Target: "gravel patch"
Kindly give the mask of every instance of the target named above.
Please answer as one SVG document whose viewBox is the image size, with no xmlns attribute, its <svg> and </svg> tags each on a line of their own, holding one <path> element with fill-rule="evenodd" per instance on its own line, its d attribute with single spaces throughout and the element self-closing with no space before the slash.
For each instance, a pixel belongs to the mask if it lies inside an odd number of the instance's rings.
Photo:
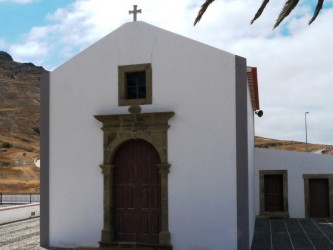
<svg viewBox="0 0 333 250">
<path fill-rule="evenodd" d="M 39 229 L 40 219 L 39 218 L 35 218 L 27 220 L 0 225 L 0 249 L 3 250 L 47 250 L 45 249 L 52 250 L 73 250 L 66 248 L 56 248 L 52 247 L 50 248 L 46 248 L 40 247 L 40 227 Z"/>
</svg>

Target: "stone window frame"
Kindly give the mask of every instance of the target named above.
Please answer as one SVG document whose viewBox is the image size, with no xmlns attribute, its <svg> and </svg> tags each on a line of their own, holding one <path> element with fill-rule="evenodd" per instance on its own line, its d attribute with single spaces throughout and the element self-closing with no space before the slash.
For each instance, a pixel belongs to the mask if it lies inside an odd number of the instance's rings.
<svg viewBox="0 0 333 250">
<path fill-rule="evenodd" d="M 310 218 L 310 213 L 309 194 L 309 179 L 328 179 L 328 183 L 329 187 L 328 186 L 329 192 L 329 208 L 330 218 L 333 218 L 333 174 L 303 174 L 304 184 L 304 192 L 305 218 Z"/>
<path fill-rule="evenodd" d="M 259 170 L 259 187 L 260 207 L 260 214 L 261 216 L 274 217 L 283 218 L 287 218 L 289 217 L 288 198 L 288 171 L 286 170 Z M 282 175 L 283 177 L 283 211 L 279 212 L 266 212 L 265 210 L 265 206 L 264 185 L 264 179 L 265 175 Z"/>
<path fill-rule="evenodd" d="M 147 64 L 140 64 L 126 65 L 118 66 L 118 105 L 121 106 L 136 106 L 143 105 L 152 104 L 152 68 L 150 63 L 145 63 Z M 126 99 L 126 73 L 130 73 L 139 72 L 141 71 L 145 71 L 146 75 L 146 98 L 136 99 Z"/>
<path fill-rule="evenodd" d="M 103 123 L 104 151 L 103 156 L 103 165 L 100 166 L 102 170 L 104 186 L 103 199 L 104 206 L 103 225 L 100 244 L 101 247 L 120 247 L 123 249 L 133 249 L 133 247 L 144 247 L 145 243 L 125 242 L 119 242 L 115 240 L 113 210 L 114 205 L 112 200 L 113 194 L 113 171 L 114 167 L 113 163 L 114 157 L 119 147 L 128 140 L 135 139 L 142 139 L 154 146 L 160 157 L 160 164 L 156 164 L 161 176 L 161 231 L 159 235 L 159 244 L 149 244 L 150 249 L 163 250 L 172 250 L 171 239 L 171 234 L 169 230 L 168 207 L 168 177 L 170 170 L 170 165 L 168 162 L 167 132 L 169 128 L 168 121 L 174 116 L 174 112 L 156 112 L 155 113 L 108 115 L 96 115 L 95 118 L 99 121 Z"/>
</svg>

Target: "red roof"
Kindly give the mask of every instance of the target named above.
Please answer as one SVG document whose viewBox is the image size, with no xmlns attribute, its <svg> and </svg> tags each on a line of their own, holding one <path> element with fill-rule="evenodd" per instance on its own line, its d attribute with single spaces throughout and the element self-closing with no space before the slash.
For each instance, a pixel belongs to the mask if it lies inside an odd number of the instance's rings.
<svg viewBox="0 0 333 250">
<path fill-rule="evenodd" d="M 258 86 L 257 69 L 256 67 L 247 67 L 247 77 L 250 93 L 251 100 L 252 106 L 253 111 L 258 110 L 260 109 L 259 102 Z"/>
</svg>

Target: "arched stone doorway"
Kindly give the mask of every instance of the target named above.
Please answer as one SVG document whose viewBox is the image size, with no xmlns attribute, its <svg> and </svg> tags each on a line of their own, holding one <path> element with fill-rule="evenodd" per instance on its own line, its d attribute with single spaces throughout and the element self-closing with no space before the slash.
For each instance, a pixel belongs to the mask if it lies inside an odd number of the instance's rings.
<svg viewBox="0 0 333 250">
<path fill-rule="evenodd" d="M 104 146 L 103 163 L 101 167 L 104 180 L 104 207 L 103 226 L 100 244 L 101 247 L 108 247 L 111 249 L 137 249 L 146 249 L 145 243 L 150 249 L 159 250 L 171 250 L 171 235 L 169 231 L 168 206 L 168 178 L 170 166 L 168 160 L 167 132 L 169 128 L 168 120 L 175 114 L 172 112 L 160 112 L 156 113 L 122 114 L 118 115 L 99 115 L 94 117 L 103 123 Z M 148 238 L 157 243 L 150 243 L 146 240 L 142 243 L 140 239 L 143 235 L 139 236 L 139 241 L 131 241 L 129 229 L 124 235 L 120 236 L 117 226 L 121 225 L 116 222 L 117 216 L 117 210 L 121 209 L 116 207 L 114 197 L 120 197 L 116 193 L 116 175 L 117 156 L 122 150 L 122 146 L 129 142 L 134 143 L 134 141 L 144 142 L 152 147 L 159 158 L 159 163 L 155 164 L 158 170 L 160 181 L 160 190 L 159 194 L 160 210 L 159 226 L 155 227 L 159 229 L 158 240 L 150 235 Z M 122 237 L 128 238 L 124 241 L 120 241 Z M 154 227 L 154 223 L 150 226 Z"/>
<path fill-rule="evenodd" d="M 157 165 L 161 163 L 157 150 L 149 143 L 140 139 L 136 140 L 132 139 L 121 145 L 116 152 L 114 159 L 114 184 L 113 188 L 114 192 L 112 197 L 114 202 L 114 219 L 115 241 L 129 241 L 149 243 L 159 243 L 159 234 L 161 231 L 161 177 L 158 171 Z"/>
</svg>

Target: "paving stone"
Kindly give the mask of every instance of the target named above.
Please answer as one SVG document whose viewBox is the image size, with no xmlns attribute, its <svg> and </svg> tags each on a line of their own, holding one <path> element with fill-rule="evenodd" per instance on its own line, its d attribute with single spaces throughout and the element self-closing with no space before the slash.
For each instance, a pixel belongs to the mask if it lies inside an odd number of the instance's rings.
<svg viewBox="0 0 333 250">
<path fill-rule="evenodd" d="M 254 236 L 251 249 L 256 250 L 268 249 L 271 250 L 281 249 L 310 250 L 333 250 L 333 219 L 276 219 L 258 218 L 256 219 Z"/>
<path fill-rule="evenodd" d="M 321 231 L 325 234 L 328 239 L 333 245 L 333 223 L 331 222 L 327 219 L 315 219 L 312 221 L 314 221 Z"/>
<path fill-rule="evenodd" d="M 285 222 L 287 229 L 288 229 L 291 240 L 295 249 L 313 249 L 313 246 L 312 246 L 310 241 L 302 228 L 298 221 L 298 219 L 286 219 Z"/>
<path fill-rule="evenodd" d="M 293 247 L 290 239 L 289 234 L 286 227 L 283 219 L 274 219 L 269 221 L 271 221 L 271 222 L 272 244 L 274 249 L 279 250 L 289 250 L 293 249 Z"/>
<path fill-rule="evenodd" d="M 323 233 L 317 226 L 315 222 L 310 219 L 300 219 L 299 221 L 302 226 L 306 232 L 306 233 L 310 239 L 316 249 L 329 250 L 333 250 L 333 246 L 331 242 L 327 239 Z"/>
<path fill-rule="evenodd" d="M 271 241 L 270 226 L 270 222 L 268 219 L 264 219 L 258 218 L 255 223 L 255 229 L 254 236 L 251 249 L 254 250 L 270 250 L 271 248 Z"/>
</svg>

